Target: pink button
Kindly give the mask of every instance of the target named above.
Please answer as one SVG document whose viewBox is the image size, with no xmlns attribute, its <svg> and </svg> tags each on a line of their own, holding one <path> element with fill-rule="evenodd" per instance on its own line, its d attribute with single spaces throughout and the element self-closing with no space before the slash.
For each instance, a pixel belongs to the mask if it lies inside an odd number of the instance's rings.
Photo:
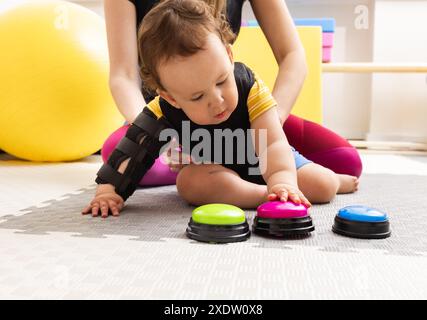
<svg viewBox="0 0 427 320">
<path fill-rule="evenodd" d="M 259 218 L 280 219 L 295 218 L 304 217 L 308 215 L 308 209 L 305 205 L 301 204 L 296 204 L 292 202 L 271 201 L 261 204 L 257 209 L 257 215 Z"/>
</svg>

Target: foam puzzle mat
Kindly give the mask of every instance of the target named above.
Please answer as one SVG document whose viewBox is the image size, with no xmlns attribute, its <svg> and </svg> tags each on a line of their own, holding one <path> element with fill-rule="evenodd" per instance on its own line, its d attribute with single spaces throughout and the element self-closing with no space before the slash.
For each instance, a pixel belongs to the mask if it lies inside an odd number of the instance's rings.
<svg viewBox="0 0 427 320">
<path fill-rule="evenodd" d="M 366 174 L 361 177 L 361 188 L 356 194 L 340 195 L 330 204 L 316 205 L 310 210 L 316 229 L 310 237 L 287 240 L 261 237 L 253 233 L 249 241 L 232 244 L 205 244 L 188 239 L 184 233 L 193 208 L 179 197 L 174 186 L 139 189 L 128 201 L 119 218 L 104 219 L 81 215 L 81 210 L 93 196 L 95 185 L 45 202 L 41 205 L 26 208 L 17 213 L 0 217 L 0 298 L 107 299 L 324 299 L 426 298 L 427 291 L 427 176 L 419 175 Z M 353 204 L 363 204 L 383 210 L 389 215 L 392 233 L 390 238 L 379 240 L 368 240 L 349 238 L 334 234 L 331 230 L 334 216 L 339 208 Z M 250 225 L 255 214 L 255 210 L 245 210 Z"/>
</svg>

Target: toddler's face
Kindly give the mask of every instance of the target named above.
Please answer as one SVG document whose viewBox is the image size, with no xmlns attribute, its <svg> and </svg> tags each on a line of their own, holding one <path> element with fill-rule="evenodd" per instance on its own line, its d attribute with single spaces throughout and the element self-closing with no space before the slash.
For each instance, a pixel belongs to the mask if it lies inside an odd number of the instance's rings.
<svg viewBox="0 0 427 320">
<path fill-rule="evenodd" d="M 172 105 L 177 108 L 182 109 L 189 119 L 200 125 L 218 124 L 228 119 L 230 115 L 236 108 L 238 101 L 238 92 L 235 81 L 234 74 L 234 67 L 231 49 L 225 46 L 216 34 L 210 33 L 207 38 L 204 50 L 200 50 L 195 54 L 188 57 L 175 57 L 164 63 L 160 64 L 158 70 L 161 82 L 166 91 L 159 90 L 159 94 Z"/>
</svg>

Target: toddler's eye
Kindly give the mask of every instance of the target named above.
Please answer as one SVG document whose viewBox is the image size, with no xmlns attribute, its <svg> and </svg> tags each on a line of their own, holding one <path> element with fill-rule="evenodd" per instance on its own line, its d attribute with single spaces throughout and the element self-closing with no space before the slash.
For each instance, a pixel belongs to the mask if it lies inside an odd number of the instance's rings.
<svg viewBox="0 0 427 320">
<path fill-rule="evenodd" d="M 203 96 L 203 94 L 200 95 L 196 97 L 191 99 L 191 101 L 196 101 L 200 100 Z"/>
<path fill-rule="evenodd" d="M 228 77 L 222 81 L 218 83 L 217 82 L 217 86 L 219 86 L 223 84 L 227 81 Z"/>
</svg>

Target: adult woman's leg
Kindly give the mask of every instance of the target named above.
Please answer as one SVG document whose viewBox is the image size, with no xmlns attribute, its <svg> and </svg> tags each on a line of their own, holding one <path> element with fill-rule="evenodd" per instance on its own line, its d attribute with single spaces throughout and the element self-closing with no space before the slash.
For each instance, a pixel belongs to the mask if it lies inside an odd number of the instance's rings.
<svg viewBox="0 0 427 320">
<path fill-rule="evenodd" d="M 162 161 L 161 157 L 156 159 L 156 160 L 153 166 L 145 175 L 140 182 L 140 186 L 153 186 L 172 185 L 176 183 L 177 173 L 172 172 L 167 164 Z M 129 125 L 124 125 L 126 126 L 121 127 L 112 133 L 105 142 L 102 148 L 101 153 L 104 163 L 107 162 L 108 158 L 117 145 L 120 141 L 126 134 Z"/>
<path fill-rule="evenodd" d="M 339 174 L 345 174 L 359 177 L 362 172 L 362 163 L 358 152 L 347 140 L 328 129 L 318 124 L 298 117 L 290 114 L 283 127 L 290 144 L 303 155 L 308 159 L 333 171 Z"/>
</svg>

